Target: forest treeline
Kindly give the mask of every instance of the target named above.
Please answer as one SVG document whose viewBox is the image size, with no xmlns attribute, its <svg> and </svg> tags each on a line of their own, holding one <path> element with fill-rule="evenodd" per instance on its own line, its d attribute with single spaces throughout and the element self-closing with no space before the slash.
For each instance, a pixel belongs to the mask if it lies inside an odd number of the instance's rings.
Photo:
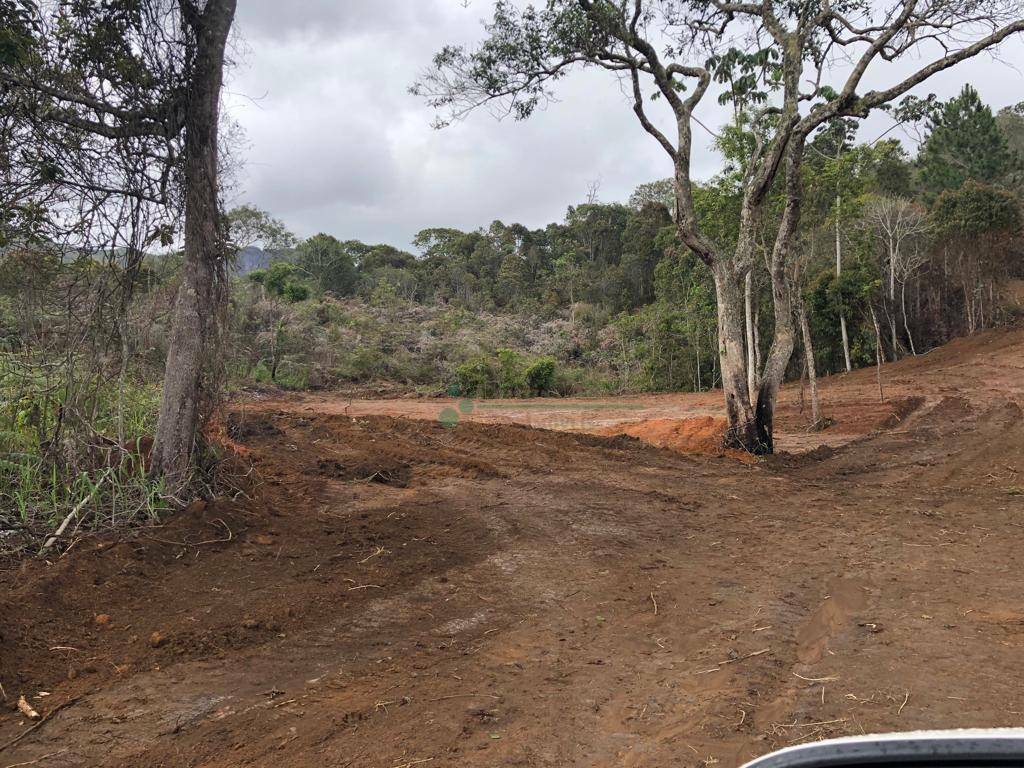
<svg viewBox="0 0 1024 768">
<path fill-rule="evenodd" d="M 671 181 L 642 184 L 626 202 L 604 203 L 593 199 L 569 208 L 563 221 L 538 229 L 498 221 L 474 231 L 435 227 L 418 232 L 409 250 L 318 234 L 300 242 L 269 213 L 244 205 L 227 214 L 236 249 L 225 359 L 232 384 L 264 383 L 296 388 L 387 382 L 393 387 L 475 395 L 574 394 L 709 389 L 719 384 L 715 296 L 708 268 L 675 236 Z M 918 105 L 923 139 L 915 158 L 894 138 L 858 143 L 852 121 L 836 121 L 814 136 L 806 164 L 804 215 L 791 278 L 799 293 L 819 374 L 926 351 L 953 338 L 1006 320 L 1010 310 L 1001 297 L 1008 280 L 1024 277 L 1021 200 L 1024 183 L 1024 106 L 1008 107 L 994 113 L 969 86 L 949 102 Z M 104 296 L 124 301 L 123 283 L 131 281 L 129 318 L 137 327 L 120 342 L 130 345 L 128 378 L 143 384 L 160 382 L 167 350 L 169 318 L 180 275 L 180 253 L 148 254 L 129 272 L 118 254 L 71 256 L 54 246 L 6 246 L 0 261 L 0 343 L 5 351 L 55 357 L 74 332 L 119 321 Z M 716 139 L 726 167 L 695 190 L 701 220 L 723 247 L 736 247 L 739 161 L 746 140 L 741 127 L 730 126 Z M 755 264 L 747 282 L 747 331 L 752 357 L 762 357 L 772 321 L 770 287 L 763 265 Z M 527 369 L 535 362 L 550 360 L 555 369 L 540 387 L 526 384 Z M 807 360 L 799 353 L 791 360 L 789 377 L 800 376 Z M 83 333 L 82 344 L 105 343 L 103 334 Z"/>
<path fill-rule="evenodd" d="M 709 389 L 719 384 L 715 296 L 709 270 L 677 237 L 673 221 L 673 186 L 668 179 L 641 185 L 626 202 L 604 203 L 593 199 L 569 208 L 563 221 L 538 229 L 498 221 L 474 231 L 430 227 L 418 233 L 409 250 L 318 234 L 296 244 L 284 224 L 249 206 L 231 212 L 235 225 L 268 250 L 243 251 L 236 266 L 243 279 L 233 301 L 236 377 L 299 387 L 374 381 L 473 395 L 537 393 L 523 378 L 531 361 L 550 359 L 556 367 L 548 391 L 563 394 Z M 924 352 L 953 338 L 1005 321 L 1012 310 L 1002 299 L 1007 280 L 1024 277 L 1021 203 L 1024 148 L 1024 106 L 991 110 L 969 85 L 953 100 L 914 103 L 907 121 L 923 138 L 913 158 L 894 137 L 859 142 L 854 121 L 835 120 L 812 138 L 805 166 L 804 214 L 790 274 L 818 372 L 829 373 Z M 740 200 L 739 174 L 747 137 L 742 126 L 731 125 L 716 140 L 726 168 L 694 191 L 701 221 L 724 248 L 735 248 Z M 746 282 L 749 354 L 760 360 L 773 322 L 770 285 L 763 260 L 755 264 Z M 522 376 L 510 375 L 501 349 L 517 352 Z M 791 379 L 806 369 L 806 355 L 796 353 L 789 365 Z M 253 255 L 265 263 L 253 270 Z"/>
</svg>

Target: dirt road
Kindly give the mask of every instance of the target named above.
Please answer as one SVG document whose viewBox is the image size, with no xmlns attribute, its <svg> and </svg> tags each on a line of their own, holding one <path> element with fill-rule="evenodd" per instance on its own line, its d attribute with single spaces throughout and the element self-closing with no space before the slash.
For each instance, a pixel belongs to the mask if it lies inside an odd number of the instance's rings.
<svg viewBox="0 0 1024 768">
<path fill-rule="evenodd" d="M 542 430 L 504 422 L 515 409 L 474 408 L 451 427 L 437 420 L 449 403 L 342 403 L 323 396 L 238 407 L 225 430 L 261 478 L 251 497 L 197 506 L 128 542 L 83 541 L 54 563 L 30 562 L 0 572 L 0 681 L 9 706 L 23 693 L 46 719 L 36 727 L 10 710 L 0 717 L 0 766 L 36 761 L 47 766 L 613 766 L 732 766 L 775 747 L 834 735 L 909 728 L 1024 724 L 1024 580 L 1018 562 L 1024 543 L 1024 330 L 989 333 L 884 369 L 887 404 L 879 407 L 873 370 L 833 379 L 825 385 L 826 411 L 837 419 L 833 434 L 806 433 L 794 388 L 783 396 L 784 446 L 816 450 L 754 463 L 656 448 L 631 438 Z M 714 415 L 714 396 L 631 399 L 628 409 L 573 407 L 583 432 L 644 420 Z"/>
</svg>

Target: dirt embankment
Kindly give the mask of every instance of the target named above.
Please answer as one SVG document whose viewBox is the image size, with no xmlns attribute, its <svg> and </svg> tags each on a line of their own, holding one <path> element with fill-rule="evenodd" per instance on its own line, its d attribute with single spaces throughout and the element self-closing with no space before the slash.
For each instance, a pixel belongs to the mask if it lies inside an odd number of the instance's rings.
<svg viewBox="0 0 1024 768">
<path fill-rule="evenodd" d="M 1024 725 L 1024 585 L 1017 562 L 1024 543 L 1024 333 L 990 333 L 884 369 L 887 403 L 879 404 L 872 370 L 824 381 L 825 412 L 836 415 L 837 444 L 750 464 L 658 448 L 628 436 L 605 437 L 464 418 L 447 427 L 429 412 L 421 419 L 356 412 L 350 403 L 304 400 L 237 408 L 223 428 L 252 462 L 257 481 L 248 497 L 196 506 L 127 542 L 84 541 L 53 563 L 34 561 L 0 570 L 0 679 L 8 708 L 0 717 L 0 766 L 28 762 L 51 766 L 492 766 L 732 766 L 774 747 L 843 733 L 931 727 Z M 673 416 L 715 417 L 706 394 L 622 409 L 622 422 Z M 792 439 L 818 439 L 798 422 L 798 391 L 785 391 L 781 419 Z M 21 694 L 47 719 L 35 727 L 12 709 Z M 703 434 L 695 423 L 682 428 L 687 440 Z M 898 403 L 921 397 L 911 414 Z M 680 430 L 664 422 L 666 443 Z"/>
<path fill-rule="evenodd" d="M 722 444 L 728 423 L 724 417 L 705 416 L 680 419 L 661 418 L 635 422 L 631 422 L 600 428 L 596 433 L 612 436 L 618 434 L 624 434 L 635 437 L 652 446 L 672 449 L 683 453 L 722 454 Z"/>
</svg>

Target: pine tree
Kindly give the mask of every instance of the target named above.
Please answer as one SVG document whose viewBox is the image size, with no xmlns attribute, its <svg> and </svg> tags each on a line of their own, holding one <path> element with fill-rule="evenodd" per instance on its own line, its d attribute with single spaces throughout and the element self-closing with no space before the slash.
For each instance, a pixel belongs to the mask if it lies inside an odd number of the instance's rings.
<svg viewBox="0 0 1024 768">
<path fill-rule="evenodd" d="M 928 196 L 935 196 L 945 190 L 959 189 L 967 179 L 985 183 L 998 183 L 1009 175 L 1019 162 L 1010 148 L 990 108 L 982 102 L 976 89 L 966 84 L 958 96 L 941 105 L 929 119 L 929 134 L 922 145 L 918 158 L 921 182 Z"/>
</svg>

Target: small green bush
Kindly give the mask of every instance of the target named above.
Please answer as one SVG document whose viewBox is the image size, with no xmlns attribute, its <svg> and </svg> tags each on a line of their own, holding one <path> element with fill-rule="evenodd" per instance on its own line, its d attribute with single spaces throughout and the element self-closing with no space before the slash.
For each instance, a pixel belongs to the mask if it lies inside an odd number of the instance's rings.
<svg viewBox="0 0 1024 768">
<path fill-rule="evenodd" d="M 482 355 L 471 359 L 456 368 L 456 378 L 460 395 L 467 396 L 488 397 L 496 390 L 496 373 L 490 359 Z"/>
<path fill-rule="evenodd" d="M 552 392 L 560 397 L 579 396 L 604 396 L 617 393 L 618 383 L 613 375 L 590 367 L 570 366 L 559 366 L 555 372 L 552 388 Z"/>
<path fill-rule="evenodd" d="M 341 379 L 351 381 L 367 381 L 382 377 L 386 369 L 386 357 L 379 349 L 368 347 L 363 347 L 350 350 L 340 355 L 336 369 L 336 373 Z"/>
<path fill-rule="evenodd" d="M 554 357 L 546 356 L 528 360 L 515 350 L 503 348 L 497 350 L 493 358 L 486 355 L 477 355 L 456 367 L 455 374 L 457 392 L 463 396 L 490 397 L 494 396 L 509 397 L 523 397 L 543 395 L 555 391 L 557 365 Z"/>
<path fill-rule="evenodd" d="M 524 365 L 522 356 L 514 350 L 506 348 L 497 349 L 496 355 L 498 364 L 497 379 L 499 394 L 506 397 L 513 397 L 522 395 L 526 387 L 524 375 Z"/>
<path fill-rule="evenodd" d="M 524 374 L 525 382 L 531 394 L 539 396 L 549 393 L 552 389 L 555 381 L 556 363 L 554 357 L 546 356 L 533 360 L 526 368 Z"/>
<path fill-rule="evenodd" d="M 310 292 L 308 287 L 300 283 L 292 282 L 288 282 L 284 287 L 282 295 L 285 300 L 291 303 L 295 303 L 303 301 L 309 298 Z"/>
<path fill-rule="evenodd" d="M 392 306 L 400 302 L 396 286 L 386 278 L 378 282 L 372 290 L 368 301 L 374 306 L 383 307 Z"/>
<path fill-rule="evenodd" d="M 263 285 L 269 294 L 281 297 L 291 304 L 307 300 L 311 294 L 309 286 L 300 280 L 299 270 L 295 265 L 285 261 L 275 260 L 265 269 L 254 270 L 247 275 L 247 279 L 253 283 Z"/>
<path fill-rule="evenodd" d="M 310 368 L 302 364 L 294 364 L 284 361 L 279 366 L 274 383 L 283 389 L 290 390 L 303 390 L 309 388 L 310 380 Z"/>
</svg>

